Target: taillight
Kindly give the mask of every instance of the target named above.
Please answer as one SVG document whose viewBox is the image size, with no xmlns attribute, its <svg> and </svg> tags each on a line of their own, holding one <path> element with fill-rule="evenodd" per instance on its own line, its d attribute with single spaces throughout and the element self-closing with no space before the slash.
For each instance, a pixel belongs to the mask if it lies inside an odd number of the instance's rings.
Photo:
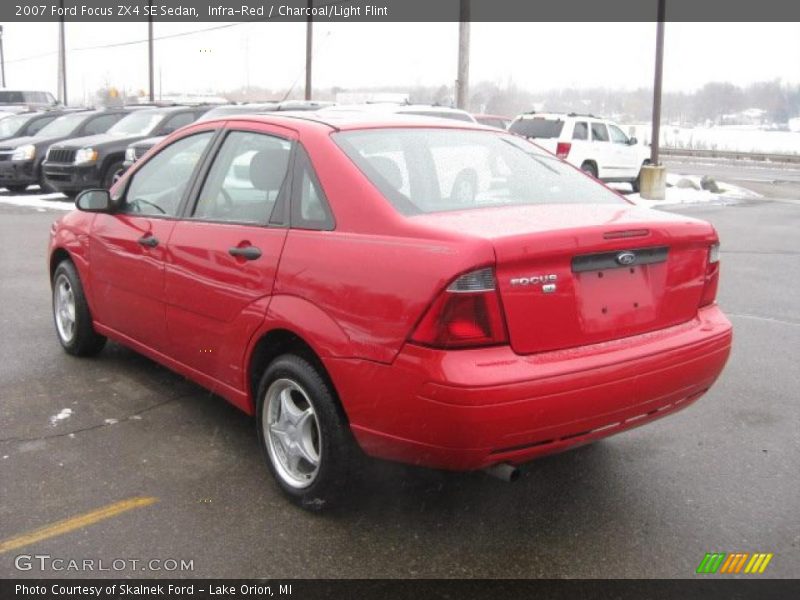
<svg viewBox="0 0 800 600">
<path fill-rule="evenodd" d="M 420 322 L 411 337 L 412 342 L 439 348 L 462 348 L 503 344 L 508 342 L 503 313 L 495 282 L 494 272 L 492 268 L 485 268 L 462 275 L 450 284 L 433 303 Z"/>
<path fill-rule="evenodd" d="M 567 142 L 557 142 L 556 153 L 557 157 L 563 159 L 567 158 L 571 149 L 571 143 Z"/>
<path fill-rule="evenodd" d="M 705 306 L 713 303 L 716 297 L 719 279 L 719 244 L 717 243 L 709 247 L 706 269 L 704 289 L 701 297 L 700 306 Z"/>
</svg>

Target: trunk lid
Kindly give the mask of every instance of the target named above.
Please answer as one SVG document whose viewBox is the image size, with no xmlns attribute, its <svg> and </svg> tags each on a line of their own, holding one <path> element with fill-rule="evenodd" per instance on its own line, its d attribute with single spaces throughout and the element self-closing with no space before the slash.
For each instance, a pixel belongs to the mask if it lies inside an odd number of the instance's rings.
<svg viewBox="0 0 800 600">
<path fill-rule="evenodd" d="M 515 352 L 523 354 L 561 349 L 603 342 L 660 329 L 688 321 L 696 316 L 704 286 L 709 246 L 717 240 L 716 233 L 708 223 L 683 216 L 621 204 L 561 204 L 502 208 L 431 214 L 415 218 L 433 226 L 489 239 L 495 248 L 497 284 L 503 305 L 511 345 Z"/>
</svg>

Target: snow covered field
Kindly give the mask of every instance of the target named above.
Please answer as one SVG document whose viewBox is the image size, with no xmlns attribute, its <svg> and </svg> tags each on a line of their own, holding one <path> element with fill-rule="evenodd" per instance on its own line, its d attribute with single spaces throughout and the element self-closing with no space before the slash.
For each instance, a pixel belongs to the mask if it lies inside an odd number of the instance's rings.
<svg viewBox="0 0 800 600">
<path fill-rule="evenodd" d="M 716 150 L 745 152 L 800 155 L 800 132 L 788 131 L 766 131 L 751 127 L 737 126 L 730 126 L 686 128 L 662 125 L 660 132 L 660 146 L 668 148 L 698 150 Z M 628 128 L 641 143 L 650 143 L 651 124 L 636 124 Z"/>
</svg>

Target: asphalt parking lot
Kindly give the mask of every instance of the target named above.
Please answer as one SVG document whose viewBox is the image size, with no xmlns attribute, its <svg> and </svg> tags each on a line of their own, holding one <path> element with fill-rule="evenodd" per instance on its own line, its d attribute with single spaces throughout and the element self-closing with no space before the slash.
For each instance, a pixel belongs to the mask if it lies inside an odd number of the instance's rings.
<svg viewBox="0 0 800 600">
<path fill-rule="evenodd" d="M 375 462 L 367 463 L 348 504 L 323 515 L 311 515 L 287 503 L 271 480 L 259 451 L 253 421 L 210 393 L 119 345 L 111 344 L 94 360 L 75 359 L 61 351 L 53 330 L 44 252 L 49 226 L 62 213 L 0 204 L 0 397 L 0 577 L 68 576 L 317 577 L 690 577 L 707 551 L 775 553 L 763 577 L 797 577 L 800 569 L 800 381 L 796 359 L 800 353 L 800 204 L 796 196 L 722 206 L 685 207 L 681 212 L 713 221 L 723 242 L 720 302 L 735 325 L 735 347 L 725 372 L 710 393 L 693 406 L 669 418 L 581 449 L 531 463 L 518 483 L 506 484 L 481 474 L 446 474 Z M 193 571 L 171 572 L 135 568 L 95 573 L 14 568 L 19 554 L 77 559 L 193 560 Z M 102 520 L 85 519 L 61 535 L 17 536 L 131 498 L 152 498 Z"/>
</svg>

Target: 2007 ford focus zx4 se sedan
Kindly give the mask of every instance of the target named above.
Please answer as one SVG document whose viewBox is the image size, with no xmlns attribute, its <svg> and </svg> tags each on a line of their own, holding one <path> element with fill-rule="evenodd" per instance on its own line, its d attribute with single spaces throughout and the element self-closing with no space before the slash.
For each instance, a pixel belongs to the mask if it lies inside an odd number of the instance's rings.
<svg viewBox="0 0 800 600">
<path fill-rule="evenodd" d="M 298 504 L 316 509 L 341 496 L 362 452 L 374 457 L 448 470 L 483 470 L 512 479 L 519 464 L 650 422 L 688 406 L 707 391 L 725 366 L 732 342 L 732 327 L 715 302 L 719 273 L 719 240 L 712 226 L 700 220 L 639 207 L 525 139 L 474 124 L 421 117 L 322 111 L 315 113 L 275 113 L 208 121 L 183 128 L 157 145 L 110 190 L 87 190 L 77 198 L 77 208 L 53 225 L 49 247 L 54 319 L 59 342 L 70 355 L 93 356 L 111 338 L 195 381 L 254 416 L 267 464 L 282 490 Z"/>
</svg>

